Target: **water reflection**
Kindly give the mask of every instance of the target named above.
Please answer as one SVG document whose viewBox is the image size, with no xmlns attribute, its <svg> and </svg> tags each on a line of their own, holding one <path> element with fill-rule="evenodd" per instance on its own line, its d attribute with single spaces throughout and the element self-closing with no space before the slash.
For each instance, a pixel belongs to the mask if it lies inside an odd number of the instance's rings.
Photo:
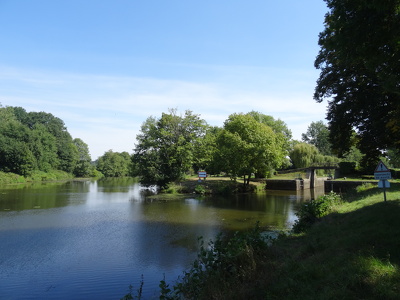
<svg viewBox="0 0 400 300">
<path fill-rule="evenodd" d="M 305 199 L 315 198 L 315 193 L 270 191 L 255 195 L 240 195 L 229 197 L 179 197 L 165 201 L 146 201 L 145 192 L 134 179 L 114 180 L 74 181 L 59 183 L 8 187 L 0 189 L 0 299 L 19 299 L 28 296 L 34 299 L 120 299 L 129 284 L 138 284 L 143 273 L 145 280 L 145 299 L 151 298 L 165 272 L 168 280 L 174 280 L 193 261 L 197 247 L 197 237 L 202 236 L 207 240 L 213 238 L 220 231 L 240 230 L 254 226 L 256 221 L 272 229 L 285 229 L 294 221 L 296 208 Z"/>
<path fill-rule="evenodd" d="M 43 183 L 24 184 L 7 186 L 0 189 L 0 210 L 6 211 L 9 210 L 14 210 L 19 211 L 29 209 L 45 209 L 65 206 L 72 204 L 76 199 L 80 204 L 82 200 L 82 193 L 87 193 L 89 189 L 87 182 L 83 182 L 67 181 L 69 182 Z"/>
</svg>

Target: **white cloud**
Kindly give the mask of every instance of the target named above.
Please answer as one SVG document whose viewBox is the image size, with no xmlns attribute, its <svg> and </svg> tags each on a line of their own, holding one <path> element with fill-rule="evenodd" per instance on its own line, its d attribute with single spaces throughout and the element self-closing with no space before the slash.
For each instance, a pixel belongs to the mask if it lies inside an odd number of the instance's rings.
<svg viewBox="0 0 400 300">
<path fill-rule="evenodd" d="M 157 117 L 170 108 L 176 108 L 182 112 L 187 109 L 199 114 L 211 125 L 222 126 L 224 121 L 231 113 L 248 112 L 252 110 L 267 114 L 286 122 L 295 139 L 299 139 L 310 123 L 324 118 L 326 107 L 313 101 L 312 96 L 315 74 L 289 70 L 268 70 L 259 68 L 233 67 L 214 68 L 213 80 L 192 81 L 122 76 L 104 76 L 85 74 L 70 74 L 55 72 L 42 72 L 4 68 L 0 72 L 0 80 L 8 84 L 0 89 L 0 104 L 11 106 L 20 106 L 29 111 L 43 111 L 48 112 L 62 119 L 73 137 L 80 138 L 88 144 L 93 160 L 108 150 L 133 152 L 136 135 L 140 129 L 140 125 L 151 115 Z"/>
</svg>

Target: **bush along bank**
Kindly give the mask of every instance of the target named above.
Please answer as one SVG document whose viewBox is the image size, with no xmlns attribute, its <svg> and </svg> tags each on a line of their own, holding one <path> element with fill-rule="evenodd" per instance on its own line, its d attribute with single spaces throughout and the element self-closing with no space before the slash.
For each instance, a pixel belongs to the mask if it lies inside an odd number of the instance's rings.
<svg viewBox="0 0 400 300">
<path fill-rule="evenodd" d="M 337 194 L 331 193 L 311 202 L 304 203 L 298 214 L 299 219 L 296 223 L 292 234 L 282 235 L 270 245 L 270 240 L 261 234 L 262 230 L 258 227 L 246 233 L 237 233 L 230 237 L 218 236 L 215 241 L 207 244 L 200 238 L 200 248 L 197 259 L 189 270 L 171 287 L 163 279 L 160 284 L 160 299 L 399 299 L 400 289 L 400 239 L 400 199 L 400 184 L 392 184 L 391 189 L 388 193 L 388 202 L 383 202 L 381 190 L 373 186 L 353 191 L 342 199 Z"/>
<path fill-rule="evenodd" d="M 192 178 L 178 183 L 171 183 L 159 192 L 166 194 L 188 194 L 211 195 L 230 195 L 240 193 L 255 193 L 259 191 L 265 190 L 265 185 L 261 184 L 250 184 L 245 186 L 241 183 L 233 181 L 228 178 L 220 179 L 216 179 L 198 182 L 199 181 Z"/>
<path fill-rule="evenodd" d="M 16 174 L 9 172 L 0 172 L 0 184 L 15 184 L 33 182 L 48 181 L 67 180 L 75 178 L 72 174 L 62 171 L 54 170 L 49 172 L 37 171 L 33 171 L 30 176 L 24 176 Z"/>
</svg>

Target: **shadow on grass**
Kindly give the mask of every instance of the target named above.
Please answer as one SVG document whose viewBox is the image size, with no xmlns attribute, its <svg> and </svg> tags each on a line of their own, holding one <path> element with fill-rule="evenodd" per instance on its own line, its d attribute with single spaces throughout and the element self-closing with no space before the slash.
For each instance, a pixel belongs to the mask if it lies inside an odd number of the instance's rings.
<svg viewBox="0 0 400 300">
<path fill-rule="evenodd" d="M 373 197 L 382 194 L 382 200 L 383 198 L 383 189 L 378 187 L 376 184 L 367 183 L 367 184 L 360 185 L 360 186 L 347 192 L 345 196 L 344 197 L 346 201 L 351 202 L 357 201 L 368 197 Z M 398 183 L 391 183 L 391 188 L 386 189 L 387 192 L 394 191 L 399 191 L 400 189 L 400 184 Z"/>
<path fill-rule="evenodd" d="M 345 214 L 334 213 L 324 218 L 303 235 L 290 237 L 277 242 L 275 246 L 271 249 L 273 256 L 271 263 L 276 268 L 276 274 L 269 283 L 266 294 L 272 297 L 281 297 L 285 299 L 399 299 L 400 291 L 400 238 L 400 200 L 377 203 Z"/>
</svg>

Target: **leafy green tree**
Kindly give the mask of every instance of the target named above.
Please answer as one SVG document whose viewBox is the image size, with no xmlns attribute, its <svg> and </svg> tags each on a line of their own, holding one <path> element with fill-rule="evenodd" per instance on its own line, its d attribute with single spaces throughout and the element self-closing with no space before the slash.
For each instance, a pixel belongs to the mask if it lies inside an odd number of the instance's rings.
<svg viewBox="0 0 400 300">
<path fill-rule="evenodd" d="M 0 103 L 0 124 L 3 125 L 11 121 L 18 121 L 15 114 L 14 113 L 14 108 L 9 106 L 3 107 Z"/>
<path fill-rule="evenodd" d="M 311 144 L 307 143 L 297 143 L 293 148 L 293 149 L 290 153 L 290 157 L 295 168 L 306 168 L 311 166 L 320 165 L 330 165 L 339 163 L 340 159 L 336 157 L 329 155 L 324 155 L 320 153 L 317 147 Z"/>
<path fill-rule="evenodd" d="M 7 172 L 11 172 L 23 175 L 30 175 L 32 171 L 36 168 L 36 162 L 34 156 L 28 146 L 31 141 L 31 136 L 30 131 L 15 118 L 10 110 L 6 108 L 1 108 L 0 139 L 0 170 Z"/>
<path fill-rule="evenodd" d="M 248 113 L 248 114 L 261 123 L 271 127 L 276 134 L 280 134 L 284 135 L 286 142 L 289 142 L 292 138 L 292 134 L 291 130 L 287 127 L 287 124 L 283 121 L 279 119 L 275 120 L 272 116 L 266 115 L 259 112 L 253 111 L 252 111 Z"/>
<path fill-rule="evenodd" d="M 193 150 L 194 155 L 194 160 L 193 167 L 195 171 L 204 170 L 208 172 L 206 173 L 213 174 L 217 174 L 221 172 L 221 166 L 218 161 L 213 158 L 215 158 L 215 154 L 218 150 L 216 142 L 219 133 L 221 132 L 222 128 L 218 127 L 207 127 L 205 135 L 201 138 L 199 138 Z"/>
<path fill-rule="evenodd" d="M 319 121 L 315 122 L 312 122 L 309 126 L 307 130 L 307 132 L 302 134 L 302 141 L 313 145 L 316 146 L 320 153 L 324 155 L 331 155 L 332 153 L 331 148 L 331 144 L 329 140 L 329 130 L 327 126 L 322 122 L 324 121 Z"/>
<path fill-rule="evenodd" d="M 43 124 L 36 124 L 31 131 L 32 140 L 29 146 L 32 152 L 36 159 L 37 163 L 37 169 L 42 171 L 47 172 L 53 169 L 57 169 L 59 162 L 57 154 L 57 145 L 56 138 L 51 134 L 47 130 Z"/>
<path fill-rule="evenodd" d="M 56 117 L 50 113 L 42 112 L 34 112 L 24 113 L 24 109 L 16 107 L 14 110 L 21 123 L 25 125 L 32 130 L 39 124 L 43 125 L 49 133 L 56 138 L 57 151 L 58 163 L 57 169 L 72 173 L 78 160 L 78 151 L 75 145 L 74 145 L 72 137 L 69 133 L 64 123 L 60 118 Z"/>
<path fill-rule="evenodd" d="M 118 153 L 120 152 L 113 152 L 111 149 L 102 156 L 98 158 L 96 167 L 98 171 L 99 171 L 106 177 L 122 177 L 130 175 L 131 165 L 131 159 L 130 155 L 126 152 Z"/>
<path fill-rule="evenodd" d="M 12 138 L 2 135 L 0 135 L 0 170 L 6 172 L 10 172 L 26 176 L 30 175 L 35 168 L 35 159 L 32 153 L 27 146 L 27 144 Z"/>
<path fill-rule="evenodd" d="M 318 102 L 328 99 L 328 110 L 327 117 L 329 124 L 331 140 L 333 147 L 342 156 L 351 146 L 351 139 L 354 128 L 359 136 L 359 148 L 365 155 L 362 163 L 367 167 L 373 168 L 382 151 L 391 147 L 399 149 L 400 145 L 400 85 L 399 77 L 400 71 L 400 0 L 351 0 L 325 0 L 330 10 L 325 16 L 325 29 L 320 34 L 319 39 L 320 51 L 315 62 L 315 67 L 321 70 L 313 98 Z"/>
<path fill-rule="evenodd" d="M 285 150 L 287 156 L 292 147 L 293 142 L 292 139 L 292 133 L 285 122 L 279 119 L 275 120 L 272 116 L 266 115 L 255 111 L 251 111 L 248 115 L 252 116 L 255 120 L 272 128 L 272 129 L 278 137 L 278 138 L 284 142 L 283 146 Z M 281 166 L 281 167 L 286 168 L 284 167 L 289 167 L 290 163 L 286 158 Z"/>
<path fill-rule="evenodd" d="M 317 147 L 311 144 L 305 143 L 299 143 L 294 146 L 294 147 L 290 154 L 290 157 L 295 168 L 303 168 L 308 167 L 315 163 L 316 159 L 319 154 Z"/>
<path fill-rule="evenodd" d="M 249 185 L 249 180 L 252 173 L 260 173 L 266 175 L 271 169 L 279 167 L 284 163 L 286 152 L 284 148 L 284 140 L 273 131 L 272 128 L 255 120 L 253 117 L 247 114 L 231 114 L 224 124 L 224 129 L 219 135 L 217 139 L 217 145 L 219 150 L 217 153 L 218 158 L 224 166 L 226 172 L 230 174 L 233 179 L 243 175 L 245 185 Z"/>
<path fill-rule="evenodd" d="M 150 117 L 141 125 L 141 133 L 137 135 L 137 142 L 133 156 L 133 161 L 136 168 L 136 173 L 140 178 L 141 183 L 148 186 L 153 185 L 157 185 L 162 188 L 166 187 L 170 183 L 184 178 L 186 172 L 191 169 L 194 163 L 202 163 L 195 155 L 196 148 L 201 147 L 200 141 L 205 135 L 207 125 L 204 120 L 200 119 L 199 115 L 194 114 L 190 111 L 186 111 L 183 116 L 177 115 L 177 111 L 172 109 L 167 113 L 163 113 L 161 118 Z"/>
<path fill-rule="evenodd" d="M 90 175 L 92 171 L 91 158 L 89 151 L 88 145 L 80 139 L 76 137 L 73 141 L 78 153 L 78 159 L 77 161 L 73 172 L 75 176 L 80 177 L 86 177 Z"/>
<path fill-rule="evenodd" d="M 387 156 L 391 166 L 392 166 L 395 168 L 400 168 L 400 149 L 395 149 L 391 148 L 393 149 L 388 149 L 387 154 Z"/>
<path fill-rule="evenodd" d="M 2 107 L 0 104 L 0 141 L 1 145 L 0 152 L 0 170 L 17 173 L 23 175 L 28 175 L 34 170 L 49 171 L 53 169 L 57 169 L 69 172 L 74 172 L 77 163 L 80 159 L 77 145 L 75 145 L 62 120 L 48 113 L 42 112 L 27 112 L 23 107 Z"/>
</svg>

